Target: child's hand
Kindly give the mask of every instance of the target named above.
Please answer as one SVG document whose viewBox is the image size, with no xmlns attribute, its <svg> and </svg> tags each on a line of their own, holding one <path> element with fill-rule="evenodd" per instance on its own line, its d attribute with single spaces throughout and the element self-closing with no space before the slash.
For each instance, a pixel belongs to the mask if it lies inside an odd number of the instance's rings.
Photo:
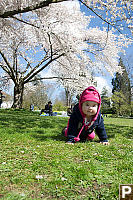
<svg viewBox="0 0 133 200">
<path fill-rule="evenodd" d="M 109 142 L 100 142 L 100 144 L 107 145 L 109 145 Z"/>
</svg>

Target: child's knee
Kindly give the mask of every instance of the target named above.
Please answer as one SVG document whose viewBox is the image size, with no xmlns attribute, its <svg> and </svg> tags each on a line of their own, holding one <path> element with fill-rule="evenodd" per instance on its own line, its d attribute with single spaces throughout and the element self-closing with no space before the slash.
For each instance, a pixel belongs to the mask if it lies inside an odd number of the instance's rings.
<svg viewBox="0 0 133 200">
<path fill-rule="evenodd" d="M 95 132 L 94 131 L 90 134 L 88 134 L 87 139 L 90 140 L 94 139 L 95 137 Z"/>
</svg>

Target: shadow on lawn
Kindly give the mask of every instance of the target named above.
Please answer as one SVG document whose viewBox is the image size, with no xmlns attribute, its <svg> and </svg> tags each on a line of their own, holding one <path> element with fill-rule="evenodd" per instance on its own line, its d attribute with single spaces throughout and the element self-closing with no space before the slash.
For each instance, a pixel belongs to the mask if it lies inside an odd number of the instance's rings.
<svg viewBox="0 0 133 200">
<path fill-rule="evenodd" d="M 19 133 L 19 129 L 20 129 L 22 133 L 22 129 L 31 128 L 35 128 L 35 127 L 43 129 L 41 128 L 49 128 L 54 129 L 58 122 L 59 123 L 66 121 L 64 120 L 60 120 L 58 121 L 56 117 L 47 117 L 43 118 L 38 115 L 39 116 L 30 116 L 26 115 L 22 116 L 18 115 L 4 115 L 2 116 L 1 114 L 0 119 L 1 123 L 0 124 L 2 128 L 14 128 L 18 130 Z M 62 125 L 58 124 L 59 127 Z"/>
<path fill-rule="evenodd" d="M 8 114 L 4 113 L 0 115 L 0 119 L 1 123 L 0 124 L 1 128 L 6 129 L 10 128 L 9 129 L 8 133 L 11 134 L 9 133 L 13 134 L 15 131 L 22 134 L 26 132 L 30 132 L 31 133 L 30 135 L 38 140 L 42 140 L 41 141 L 49 139 L 60 141 L 64 141 L 67 139 L 61 134 L 62 130 L 67 124 L 68 119 L 64 118 L 50 117 L 41 117 L 38 115 L 31 115 L 31 113 L 30 112 L 28 117 L 28 113 L 24 114 L 25 113 L 21 113 L 21 115 L 19 115 L 19 112 L 17 112 L 12 114 L 6 113 Z M 126 126 L 122 126 L 110 124 L 105 124 L 106 131 L 109 139 L 111 138 L 115 138 L 117 134 L 121 134 L 122 136 L 130 139 L 133 138 L 133 131 L 132 127 Z"/>
<path fill-rule="evenodd" d="M 35 138 L 40 141 L 50 140 L 48 139 L 59 141 L 66 141 L 66 137 L 60 133 L 58 132 L 57 134 L 59 135 L 55 135 L 55 134 L 50 136 L 43 134 L 45 135 L 40 134 L 40 136 L 37 131 L 37 134 L 34 134 L 31 136 Z"/>
<path fill-rule="evenodd" d="M 133 138 L 133 128 L 128 126 L 123 126 L 108 124 L 106 124 L 105 127 L 108 137 L 109 138 L 116 138 L 114 137 L 118 134 L 120 134 L 124 137 L 128 138 L 129 139 Z"/>
<path fill-rule="evenodd" d="M 120 126 L 109 124 L 105 126 L 108 137 L 108 139 L 112 138 L 116 138 L 114 137 L 118 134 L 121 134 L 122 136 L 127 138 L 129 139 L 133 138 L 133 132 L 132 127 L 124 126 Z M 66 141 L 66 137 L 61 133 L 63 128 L 63 126 L 61 130 L 61 126 L 59 123 L 58 130 L 59 131 L 55 131 L 53 128 L 53 135 L 46 135 L 42 134 L 42 131 L 39 135 L 39 131 L 38 130 L 37 134 L 31 135 L 35 138 L 42 141 L 45 140 L 50 139 L 58 141 Z M 97 142 L 99 141 L 94 141 Z"/>
<path fill-rule="evenodd" d="M 32 137 L 38 138 L 39 139 L 40 137 L 40 140 L 45 140 L 46 138 L 45 136 L 47 132 L 49 133 L 52 131 L 55 136 L 55 134 L 59 135 L 59 133 L 67 123 L 67 119 L 66 118 L 48 117 L 50 116 L 45 117 L 41 117 L 38 115 L 30 115 L 30 112 L 29 115 L 27 113 L 22 115 L 22 113 L 15 113 L 11 114 L 7 113 L 1 113 L 0 118 L 0 128 L 5 129 L 6 129 L 8 134 L 12 134 L 16 133 L 16 132 L 21 134 L 26 133 L 30 133 Z M 50 135 L 49 137 L 51 137 Z"/>
</svg>

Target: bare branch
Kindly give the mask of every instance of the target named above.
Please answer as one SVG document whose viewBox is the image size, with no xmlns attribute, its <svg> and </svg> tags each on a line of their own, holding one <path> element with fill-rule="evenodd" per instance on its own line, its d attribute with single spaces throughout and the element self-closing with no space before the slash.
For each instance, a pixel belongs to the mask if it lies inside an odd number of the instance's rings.
<svg viewBox="0 0 133 200">
<path fill-rule="evenodd" d="M 51 56 L 51 60 L 52 58 L 52 45 L 50 37 L 50 35 L 51 34 L 47 33 L 49 40 L 50 46 Z"/>
<path fill-rule="evenodd" d="M 29 23 L 23 20 L 18 18 L 18 17 L 11 16 L 11 18 L 12 18 L 25 24 L 32 26 L 36 28 L 38 28 L 40 27 L 33 24 Z"/>
<path fill-rule="evenodd" d="M 25 69 L 22 73 L 22 74 L 26 73 L 29 68 L 29 66 L 32 70 L 31 64 L 26 57 L 25 57 L 20 53 L 19 53 L 22 58 L 27 62 L 27 65 Z"/>
<path fill-rule="evenodd" d="M 12 78 L 15 82 L 14 70 L 13 72 L 13 70 L 6 58 L 5 56 L 1 51 L 0 49 L 0 53 L 3 59 L 7 65 L 7 67 L 10 69 L 6 71 Z M 4 70 L 5 70 L 5 69 L 4 68 Z"/>
<path fill-rule="evenodd" d="M 75 78 L 65 77 L 60 77 L 56 76 L 58 77 L 45 77 L 37 79 L 33 80 L 35 79 L 28 81 L 31 82 L 32 82 L 36 80 L 43 80 L 56 79 L 67 80 L 71 79 L 69 80 L 79 80 Z"/>
<path fill-rule="evenodd" d="M 0 66 L 5 72 L 9 74 L 9 70 L 8 70 L 7 66 L 0 64 Z"/>
<path fill-rule="evenodd" d="M 25 80 L 24 83 L 24 84 L 28 82 L 36 75 L 49 65 L 51 63 L 55 60 L 62 56 L 64 56 L 64 53 L 61 54 L 56 57 L 52 59 L 46 64 L 34 73 L 28 78 L 26 79 L 28 80 L 23 79 Z"/>
<path fill-rule="evenodd" d="M 24 78 L 25 81 L 32 73 L 33 73 L 45 62 L 50 58 L 46 56 L 48 55 L 46 55 L 39 63 L 39 64 L 34 67 Z M 26 72 L 26 71 L 25 70 L 25 72 Z"/>
</svg>

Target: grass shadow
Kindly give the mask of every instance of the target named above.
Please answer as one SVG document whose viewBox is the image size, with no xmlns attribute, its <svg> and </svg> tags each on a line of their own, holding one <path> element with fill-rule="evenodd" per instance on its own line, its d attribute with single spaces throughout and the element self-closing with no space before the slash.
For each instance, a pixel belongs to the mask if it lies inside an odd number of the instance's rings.
<svg viewBox="0 0 133 200">
<path fill-rule="evenodd" d="M 38 134 L 38 131 L 37 134 L 32 134 L 32 138 L 33 137 L 38 140 L 41 141 L 49 140 L 50 139 L 54 141 L 66 141 L 66 137 L 63 135 L 59 133 L 58 135 L 44 135 Z"/>
<path fill-rule="evenodd" d="M 43 128 L 45 129 L 49 128 L 54 130 L 56 126 L 56 128 L 62 128 L 64 127 L 66 123 L 66 119 L 63 119 L 55 117 L 48 116 L 46 117 L 41 117 L 38 115 L 31 115 L 31 116 L 27 114 L 19 115 L 18 111 L 17 113 L 10 115 L 12 114 L 1 114 L 0 117 L 1 124 L 0 122 L 0 127 L 4 129 L 4 128 L 9 129 L 17 130 L 17 132 L 21 132 L 21 133 L 25 132 L 26 128 L 27 129 L 31 130 L 35 128 L 40 129 L 38 128 L 43 129 Z M 43 132 L 42 133 L 43 135 Z"/>
<path fill-rule="evenodd" d="M 59 141 L 66 141 L 66 139 L 62 133 L 61 133 L 63 128 L 67 125 L 68 118 L 59 117 L 51 116 L 40 117 L 38 113 L 32 113 L 29 111 L 26 112 L 22 111 L 2 111 L 0 114 L 0 122 L 1 120 L 0 127 L 3 129 L 9 129 L 8 134 L 17 132 L 22 134 L 26 132 L 30 132 L 30 135 L 38 140 L 47 140 L 48 138 Z M 104 125 L 109 139 L 111 138 L 115 138 L 117 134 L 121 134 L 122 136 L 127 138 L 129 139 L 133 138 L 133 128 L 130 126 L 115 125 L 109 123 Z"/>
<path fill-rule="evenodd" d="M 108 124 L 106 124 L 105 127 L 108 137 L 109 138 L 115 138 L 116 134 L 120 134 L 124 137 L 129 138 L 127 139 L 132 139 L 133 137 L 133 128 L 128 126 L 123 126 Z"/>
<path fill-rule="evenodd" d="M 117 134 L 121 134 L 124 137 L 129 138 L 127 139 L 132 139 L 133 137 L 133 132 L 132 127 L 122 126 L 115 125 L 109 124 L 108 125 L 106 124 L 105 126 L 108 138 L 108 139 L 115 138 Z M 57 126 L 55 131 L 54 127 L 52 130 L 53 134 L 45 135 L 45 132 L 44 135 L 42 131 L 40 134 L 38 130 L 35 135 L 34 133 L 32 136 L 32 137 L 37 138 L 35 139 L 41 140 L 41 141 L 50 139 L 58 141 L 66 141 L 66 137 L 60 132 L 62 131 L 61 127 L 63 128 L 65 126 L 60 126 L 62 125 L 58 124 L 58 128 Z M 100 141 L 98 140 L 93 141 L 97 143 Z"/>
</svg>

